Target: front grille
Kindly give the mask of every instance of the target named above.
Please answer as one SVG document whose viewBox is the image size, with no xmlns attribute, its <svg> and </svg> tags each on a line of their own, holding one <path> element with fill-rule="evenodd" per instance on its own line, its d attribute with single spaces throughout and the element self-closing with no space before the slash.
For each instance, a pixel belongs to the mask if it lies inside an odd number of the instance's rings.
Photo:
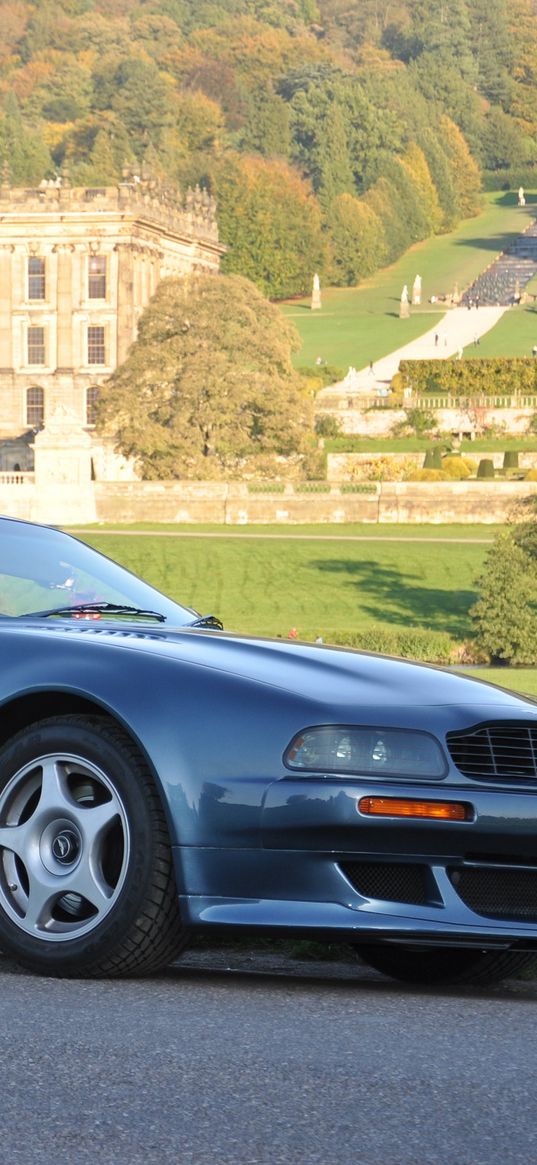
<svg viewBox="0 0 537 1165">
<path fill-rule="evenodd" d="M 516 781 L 535 780 L 537 776 L 537 724 L 510 722 L 484 724 L 460 733 L 450 732 L 446 738 L 449 751 L 454 764 L 467 777 L 481 780 Z"/>
<path fill-rule="evenodd" d="M 537 870 L 477 869 L 450 869 L 449 876 L 457 892 L 465 904 L 477 914 L 493 918 L 527 921 L 537 921 Z"/>
<path fill-rule="evenodd" d="M 422 905 L 428 902 L 427 885 L 427 867 L 423 865 L 403 863 L 350 862 L 341 864 L 341 869 L 359 894 L 367 898 L 371 898 Z"/>
</svg>

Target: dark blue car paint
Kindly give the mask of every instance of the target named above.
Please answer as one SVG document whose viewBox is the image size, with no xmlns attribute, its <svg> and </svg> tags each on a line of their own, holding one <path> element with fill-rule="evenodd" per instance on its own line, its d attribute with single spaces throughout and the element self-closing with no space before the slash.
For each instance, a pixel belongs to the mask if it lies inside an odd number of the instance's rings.
<svg viewBox="0 0 537 1165">
<path fill-rule="evenodd" d="M 183 918 L 193 926 L 241 929 L 302 930 L 311 934 L 437 942 L 537 946 L 537 924 L 479 917 L 462 902 L 445 870 L 464 863 L 496 861 L 537 869 L 537 786 L 521 779 L 504 786 L 468 779 L 452 765 L 445 744 L 446 733 L 491 720 L 537 721 L 537 705 L 488 685 L 425 666 L 332 648 L 241 637 L 206 630 L 63 619 L 43 620 L 0 618 L 0 731 L 8 738 L 15 709 L 28 699 L 49 694 L 58 713 L 72 696 L 102 710 L 124 726 L 149 761 L 166 810 Z M 446 756 L 446 776 L 440 780 L 417 782 L 290 772 L 282 758 L 288 743 L 304 727 L 334 723 L 422 729 L 437 737 Z M 427 906 L 364 898 L 355 890 L 340 867 L 342 862 L 370 856 L 428 865 L 434 890 Z M 357 810 L 361 796 L 378 794 L 462 801 L 471 807 L 470 819 L 464 822 L 370 819 Z"/>
</svg>

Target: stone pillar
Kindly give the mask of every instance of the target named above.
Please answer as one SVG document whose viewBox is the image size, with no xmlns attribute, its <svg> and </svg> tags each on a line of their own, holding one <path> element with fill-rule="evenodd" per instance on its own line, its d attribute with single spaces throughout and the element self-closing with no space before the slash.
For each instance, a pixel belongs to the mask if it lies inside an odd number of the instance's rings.
<svg viewBox="0 0 537 1165">
<path fill-rule="evenodd" d="M 96 521 L 94 489 L 91 477 L 91 461 L 92 439 L 83 429 L 75 415 L 59 404 L 46 423 L 45 427 L 36 436 L 33 444 L 35 463 L 35 495 L 32 510 L 32 520 L 55 523 L 60 525 L 80 522 L 87 523 Z"/>
<path fill-rule="evenodd" d="M 54 249 L 57 255 L 57 293 L 56 298 L 57 320 L 57 337 L 56 360 L 51 362 L 60 371 L 72 370 L 74 365 L 73 352 L 73 307 L 72 284 L 72 269 L 74 248 L 73 244 L 57 244 Z"/>
<path fill-rule="evenodd" d="M 13 367 L 12 339 L 12 258 L 15 248 L 10 244 L 6 244 L 0 247 L 0 369 L 9 370 Z"/>
<path fill-rule="evenodd" d="M 136 336 L 136 320 L 134 306 L 134 250 L 131 244 L 117 244 L 115 249 L 118 253 L 117 315 L 117 365 L 121 364 L 126 358 L 129 349 Z"/>
</svg>

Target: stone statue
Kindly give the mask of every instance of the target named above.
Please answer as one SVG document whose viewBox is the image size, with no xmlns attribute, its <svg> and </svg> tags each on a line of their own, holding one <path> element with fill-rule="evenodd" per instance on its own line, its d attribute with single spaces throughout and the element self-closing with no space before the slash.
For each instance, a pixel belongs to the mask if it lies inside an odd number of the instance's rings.
<svg viewBox="0 0 537 1165">
<path fill-rule="evenodd" d="M 410 314 L 410 310 L 408 290 L 408 286 L 405 284 L 403 287 L 401 295 L 399 316 L 402 318 L 408 318 Z"/>
<path fill-rule="evenodd" d="M 413 305 L 420 305 L 421 301 L 422 283 L 421 277 L 418 273 L 415 278 L 413 286 L 412 301 Z"/>
<path fill-rule="evenodd" d="M 350 366 L 344 379 L 341 383 L 343 388 L 352 390 L 358 388 L 360 380 L 358 371 L 354 367 Z"/>
<path fill-rule="evenodd" d="M 518 204 L 521 208 L 526 205 L 526 202 L 524 189 L 521 185 L 518 192 Z"/>
<path fill-rule="evenodd" d="M 320 309 L 322 306 L 321 299 L 320 280 L 319 276 L 316 272 L 313 277 L 313 282 L 311 304 L 311 310 Z"/>
</svg>

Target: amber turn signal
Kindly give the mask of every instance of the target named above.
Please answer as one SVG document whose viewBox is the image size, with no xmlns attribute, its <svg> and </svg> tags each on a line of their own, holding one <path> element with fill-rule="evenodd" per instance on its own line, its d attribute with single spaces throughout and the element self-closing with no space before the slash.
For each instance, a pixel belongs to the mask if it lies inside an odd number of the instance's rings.
<svg viewBox="0 0 537 1165">
<path fill-rule="evenodd" d="M 469 807 L 462 803 L 439 801 L 430 801 L 371 796 L 361 798 L 358 803 L 358 808 L 361 813 L 368 815 L 411 818 L 420 818 L 463 821 L 468 819 L 470 815 Z"/>
</svg>

